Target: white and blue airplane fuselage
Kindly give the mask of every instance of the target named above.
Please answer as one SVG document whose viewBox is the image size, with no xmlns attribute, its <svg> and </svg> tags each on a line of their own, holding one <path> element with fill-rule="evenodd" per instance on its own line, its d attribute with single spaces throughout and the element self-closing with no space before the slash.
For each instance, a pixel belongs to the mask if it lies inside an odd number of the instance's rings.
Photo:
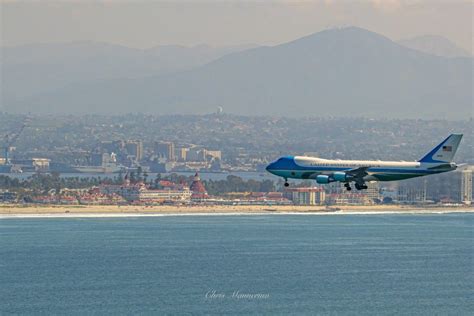
<svg viewBox="0 0 474 316">
<path fill-rule="evenodd" d="M 355 182 L 356 189 L 367 189 L 366 182 L 375 181 L 394 181 L 451 171 L 456 169 L 457 165 L 452 161 L 461 140 L 463 134 L 452 134 L 418 161 L 412 162 L 401 161 L 359 160 L 332 160 L 313 157 L 301 156 L 285 156 L 272 163 L 267 166 L 266 170 L 273 174 L 285 178 L 285 186 L 288 186 L 287 179 L 314 179 L 317 183 L 324 184 L 332 182 L 343 182 L 348 190 L 350 190 L 350 183 Z"/>
</svg>

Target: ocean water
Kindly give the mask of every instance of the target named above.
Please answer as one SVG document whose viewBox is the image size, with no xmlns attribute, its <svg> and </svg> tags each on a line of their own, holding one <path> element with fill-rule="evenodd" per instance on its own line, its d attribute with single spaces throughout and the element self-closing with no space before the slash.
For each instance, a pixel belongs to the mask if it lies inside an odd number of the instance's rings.
<svg viewBox="0 0 474 316">
<path fill-rule="evenodd" d="M 335 215 L 321 216 L 299 215 L 227 216 L 180 216 L 133 218 L 84 218 L 0 219 L 0 314 L 181 314 L 305 314 L 338 315 L 351 314 L 472 315 L 474 308 L 474 216 L 470 214 L 441 214 L 437 215 Z"/>
</svg>

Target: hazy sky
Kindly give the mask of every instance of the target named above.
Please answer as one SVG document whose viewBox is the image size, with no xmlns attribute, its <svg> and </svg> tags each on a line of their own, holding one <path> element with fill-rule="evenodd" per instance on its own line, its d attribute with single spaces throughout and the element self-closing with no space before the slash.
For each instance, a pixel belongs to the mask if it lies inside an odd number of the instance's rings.
<svg viewBox="0 0 474 316">
<path fill-rule="evenodd" d="M 473 32 L 473 1 L 447 0 L 432 0 L 426 1 L 402 0 L 340 1 L 334 0 L 316 1 L 153 1 L 24 1 L 1 0 L 1 41 L 3 46 L 15 45 L 36 42 L 58 42 L 82 40 L 93 40 L 121 44 L 132 47 L 144 48 L 165 44 L 195 45 L 205 43 L 217 46 L 254 43 L 264 45 L 273 45 L 300 37 L 329 27 L 355 25 L 383 34 L 395 40 L 421 35 L 430 34 L 445 36 L 467 50 L 472 51 Z"/>
</svg>

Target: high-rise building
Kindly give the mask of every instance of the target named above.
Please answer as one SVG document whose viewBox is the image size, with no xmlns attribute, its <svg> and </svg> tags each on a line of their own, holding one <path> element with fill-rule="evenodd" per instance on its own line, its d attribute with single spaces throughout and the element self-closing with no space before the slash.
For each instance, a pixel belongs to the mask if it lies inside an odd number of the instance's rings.
<svg viewBox="0 0 474 316">
<path fill-rule="evenodd" d="M 155 153 L 161 158 L 165 158 L 169 161 L 175 161 L 175 150 L 174 143 L 172 142 L 157 142 L 155 145 Z"/>
<path fill-rule="evenodd" d="M 192 147 L 194 148 L 190 148 L 187 153 L 187 161 L 205 161 L 206 157 L 205 156 L 205 150 L 197 147 Z"/>
<path fill-rule="evenodd" d="M 128 155 L 134 156 L 136 161 L 141 161 L 143 158 L 143 145 L 142 141 L 138 140 L 130 140 L 125 143 L 125 148 L 127 152 Z"/>
<path fill-rule="evenodd" d="M 175 149 L 175 157 L 177 160 L 182 162 L 187 160 L 187 156 L 188 148 L 180 147 Z"/>
<path fill-rule="evenodd" d="M 461 182 L 461 201 L 465 204 L 470 205 L 472 202 L 472 171 L 471 169 L 467 169 L 462 171 Z"/>
<path fill-rule="evenodd" d="M 204 156 L 208 159 L 210 160 L 215 159 L 221 160 L 221 157 L 222 155 L 220 150 L 204 150 Z"/>
</svg>

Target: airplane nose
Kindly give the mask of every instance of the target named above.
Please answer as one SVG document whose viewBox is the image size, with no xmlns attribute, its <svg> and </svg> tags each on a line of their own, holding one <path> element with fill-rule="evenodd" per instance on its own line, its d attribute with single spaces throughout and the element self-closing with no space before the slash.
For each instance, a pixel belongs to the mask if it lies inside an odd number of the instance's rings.
<svg viewBox="0 0 474 316">
<path fill-rule="evenodd" d="M 269 163 L 271 164 L 267 165 L 265 169 L 266 169 L 266 171 L 270 172 L 270 170 L 271 170 L 274 163 Z"/>
</svg>

